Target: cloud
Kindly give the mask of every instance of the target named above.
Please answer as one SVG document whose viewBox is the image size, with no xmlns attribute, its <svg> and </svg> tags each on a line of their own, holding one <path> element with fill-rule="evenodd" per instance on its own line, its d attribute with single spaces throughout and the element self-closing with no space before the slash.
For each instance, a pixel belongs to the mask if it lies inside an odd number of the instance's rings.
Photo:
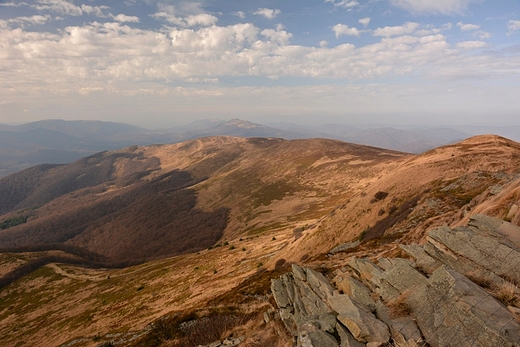
<svg viewBox="0 0 520 347">
<path fill-rule="evenodd" d="M 232 15 L 236 16 L 242 19 L 246 18 L 245 17 L 245 13 L 242 11 L 236 11 L 238 12 L 233 12 Z"/>
<path fill-rule="evenodd" d="M 508 35 L 512 34 L 515 31 L 520 30 L 520 20 L 509 20 L 507 26 L 509 30 Z"/>
<path fill-rule="evenodd" d="M 216 24 L 218 20 L 218 18 L 212 15 L 200 11 L 202 11 L 199 4 L 185 4 L 179 8 L 172 5 L 167 5 L 160 3 L 158 6 L 161 11 L 151 15 L 152 18 L 165 20 L 171 24 L 182 27 L 204 26 L 208 26 Z"/>
<path fill-rule="evenodd" d="M 187 16 L 184 20 L 189 27 L 196 26 L 196 25 L 207 26 L 213 25 L 217 23 L 218 19 L 218 18 L 212 15 L 203 13 L 202 14 Z"/>
<path fill-rule="evenodd" d="M 491 33 L 484 31 L 480 30 L 473 33 L 474 38 L 475 37 L 477 37 L 481 39 L 487 39 L 491 37 L 492 36 Z"/>
<path fill-rule="evenodd" d="M 107 6 L 93 6 L 85 5 L 77 6 L 73 3 L 65 0 L 37 0 L 35 5 L 32 5 L 32 7 L 38 10 L 42 11 L 50 11 L 59 13 L 65 15 L 76 16 L 80 16 L 84 14 L 90 14 L 102 17 L 106 15 L 102 11 L 110 8 Z"/>
<path fill-rule="evenodd" d="M 344 35 L 351 36 L 355 36 L 359 37 L 360 33 L 360 32 L 357 28 L 353 27 L 348 27 L 347 25 L 341 24 L 337 24 L 332 27 L 333 32 L 334 31 L 336 38 L 340 38 L 339 37 Z"/>
<path fill-rule="evenodd" d="M 227 77 L 248 77 L 274 78 L 293 77 L 314 79 L 338 79 L 346 81 L 362 80 L 377 83 L 380 78 L 407 78 L 431 80 L 456 80 L 474 78 L 519 76 L 520 62 L 514 55 L 475 55 L 471 50 L 485 47 L 485 43 L 477 41 L 466 41 L 456 45 L 448 43 L 447 38 L 441 33 L 418 36 L 414 23 L 407 23 L 400 27 L 380 28 L 384 34 L 375 42 L 358 47 L 348 43 L 329 47 L 324 41 L 318 47 L 291 44 L 292 34 L 279 25 L 276 29 L 261 29 L 250 23 L 222 26 L 179 27 L 157 30 L 136 28 L 119 22 L 93 23 L 67 27 L 57 32 L 31 32 L 22 28 L 12 29 L 0 26 L 0 95 L 10 92 L 6 86 L 28 95 L 41 92 L 58 94 L 83 93 L 101 88 L 108 94 L 141 94 L 145 89 L 152 93 L 167 93 L 181 84 L 196 81 L 219 81 Z"/>
<path fill-rule="evenodd" d="M 476 30 L 480 28 L 480 25 L 472 24 L 463 24 L 462 22 L 458 22 L 457 25 L 462 31 L 471 31 Z"/>
<path fill-rule="evenodd" d="M 43 16 L 41 15 L 35 15 L 28 17 L 26 16 L 14 18 L 7 21 L 8 23 L 12 23 L 25 24 L 25 23 L 33 25 L 39 25 L 44 24 L 51 20 L 51 17 L 48 15 Z"/>
<path fill-rule="evenodd" d="M 279 9 L 272 9 L 264 8 L 260 8 L 256 11 L 252 13 L 254 14 L 263 16 L 268 19 L 273 19 L 277 17 L 281 12 Z"/>
<path fill-rule="evenodd" d="M 401 8 L 410 12 L 414 14 L 441 14 L 448 15 L 457 13 L 461 13 L 465 11 L 470 3 L 480 2 L 482 0 L 390 0 L 391 4 L 397 7 Z"/>
<path fill-rule="evenodd" d="M 457 44 L 456 46 L 465 50 L 470 50 L 484 48 L 489 46 L 486 42 L 480 41 L 466 41 L 458 43 Z"/>
<path fill-rule="evenodd" d="M 365 27 L 367 27 L 371 20 L 370 16 L 365 18 L 359 19 L 359 21 L 357 21 Z"/>
<path fill-rule="evenodd" d="M 119 22 L 132 22 L 137 23 L 141 20 L 136 16 L 129 16 L 122 14 L 118 14 L 120 15 L 114 16 L 112 14 L 112 18 L 115 20 Z"/>
<path fill-rule="evenodd" d="M 29 4 L 25 2 L 16 2 L 18 3 L 13 2 L 9 2 L 7 3 L 0 3 L 0 6 L 9 7 L 15 7 L 28 6 Z"/>
<path fill-rule="evenodd" d="M 336 2 L 336 0 L 325 0 L 325 3 L 331 2 L 334 6 L 335 7 L 339 7 L 347 9 L 351 9 L 354 7 L 358 6 L 360 4 L 356 1 L 348 0 L 343 0 Z"/>
<path fill-rule="evenodd" d="M 377 28 L 373 33 L 374 36 L 380 36 L 387 37 L 396 36 L 413 33 L 418 27 L 419 29 L 419 24 L 414 22 L 408 22 L 401 26 L 391 26 L 393 27 L 388 26 L 381 28 Z"/>
</svg>

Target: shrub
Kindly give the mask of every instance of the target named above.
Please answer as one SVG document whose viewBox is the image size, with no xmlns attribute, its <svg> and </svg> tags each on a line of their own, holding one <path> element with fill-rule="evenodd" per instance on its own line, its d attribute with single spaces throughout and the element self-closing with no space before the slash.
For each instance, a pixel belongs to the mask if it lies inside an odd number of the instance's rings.
<svg viewBox="0 0 520 347">
<path fill-rule="evenodd" d="M 275 264 L 275 271 L 281 271 L 286 263 L 286 260 L 282 258 L 280 259 L 278 259 Z"/>
</svg>

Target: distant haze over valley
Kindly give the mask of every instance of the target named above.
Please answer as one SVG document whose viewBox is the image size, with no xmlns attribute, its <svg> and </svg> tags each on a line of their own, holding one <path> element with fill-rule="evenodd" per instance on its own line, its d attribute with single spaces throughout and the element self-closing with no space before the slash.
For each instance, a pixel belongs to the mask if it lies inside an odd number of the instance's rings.
<svg viewBox="0 0 520 347">
<path fill-rule="evenodd" d="M 54 164 L 64 164 L 101 151 L 118 149 L 130 146 L 169 143 L 175 143 L 195 138 L 221 135 L 241 137 L 270 137 L 288 139 L 325 138 L 411 153 L 421 153 L 436 147 L 456 142 L 477 134 L 497 134 L 520 142 L 520 126 L 502 127 L 469 126 L 463 127 L 384 127 L 337 124 L 307 125 L 280 122 L 267 125 L 258 124 L 236 118 L 227 121 L 219 119 L 200 120 L 170 128 L 158 129 L 147 129 L 128 124 L 99 121 L 82 121 L 46 120 L 18 125 L 0 124 L 0 177 L 36 165 L 45 163 Z"/>
</svg>

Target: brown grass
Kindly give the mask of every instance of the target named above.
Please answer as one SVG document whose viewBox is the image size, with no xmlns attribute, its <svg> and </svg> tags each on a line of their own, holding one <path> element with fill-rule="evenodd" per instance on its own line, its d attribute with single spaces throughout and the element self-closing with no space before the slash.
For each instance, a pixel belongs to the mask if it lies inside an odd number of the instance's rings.
<svg viewBox="0 0 520 347">
<path fill-rule="evenodd" d="M 505 282 L 500 285 L 493 286 L 492 291 L 492 295 L 498 300 L 507 306 L 520 306 L 520 295 L 516 293 L 518 289 L 515 284 L 509 282 Z"/>
<path fill-rule="evenodd" d="M 481 277 L 478 276 L 473 273 L 466 273 L 465 276 L 473 282 L 481 287 L 485 289 L 491 289 L 494 287 L 493 286 L 492 282 L 488 279 Z"/>
<path fill-rule="evenodd" d="M 407 297 L 409 293 L 408 292 L 404 292 L 398 297 L 390 301 L 386 304 L 389 310 L 389 314 L 391 318 L 396 318 L 408 316 L 411 314 L 411 308 L 406 302 Z"/>
</svg>

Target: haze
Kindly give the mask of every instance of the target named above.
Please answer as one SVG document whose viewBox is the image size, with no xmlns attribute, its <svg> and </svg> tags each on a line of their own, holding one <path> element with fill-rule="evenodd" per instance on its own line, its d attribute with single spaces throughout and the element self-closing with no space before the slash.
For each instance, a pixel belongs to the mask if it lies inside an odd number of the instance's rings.
<svg viewBox="0 0 520 347">
<path fill-rule="evenodd" d="M 135 124 L 149 128 L 186 123 L 199 119 L 236 117 L 259 123 L 281 122 L 416 125 L 518 125 L 520 61 L 520 6 L 517 0 L 448 0 L 431 2 L 410 0 L 358 1 L 208 1 L 146 0 L 142 1 L 30 0 L 22 2 L 0 1 L 0 123 L 20 123 L 52 118 L 114 121 Z"/>
</svg>

